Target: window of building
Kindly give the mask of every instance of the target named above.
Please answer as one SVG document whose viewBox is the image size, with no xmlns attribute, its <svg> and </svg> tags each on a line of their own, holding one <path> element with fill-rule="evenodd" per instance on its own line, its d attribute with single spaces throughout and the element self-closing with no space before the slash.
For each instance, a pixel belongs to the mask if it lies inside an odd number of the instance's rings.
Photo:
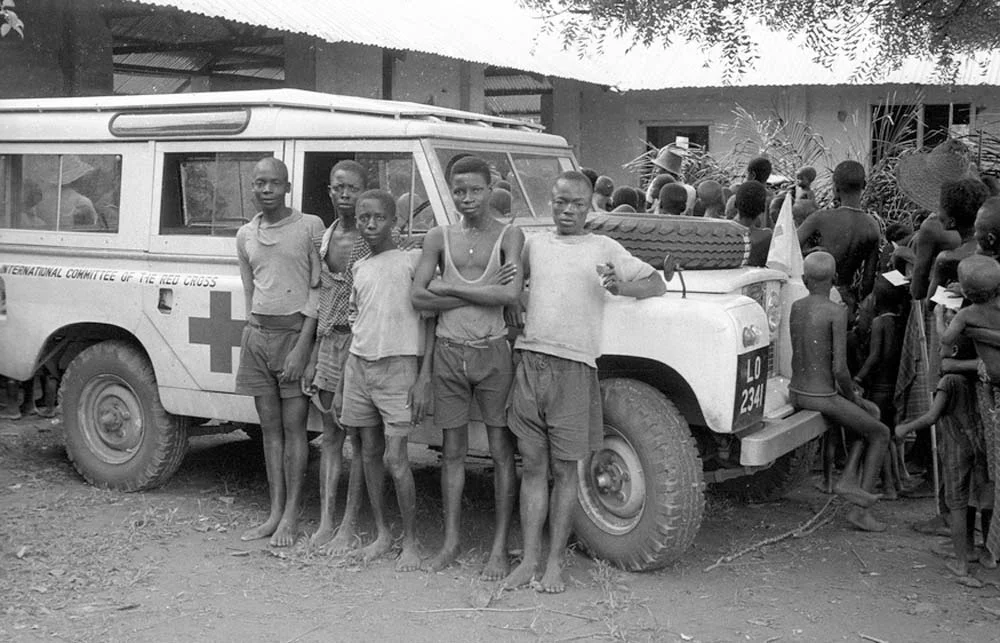
<svg viewBox="0 0 1000 643">
<path fill-rule="evenodd" d="M 646 127 L 646 141 L 652 146 L 659 149 L 666 145 L 675 143 L 679 137 L 686 138 L 691 146 L 704 151 L 709 151 L 709 125 L 659 125 Z"/>
<path fill-rule="evenodd" d="M 63 232 L 113 233 L 118 231 L 121 178 L 121 157 L 117 155 L 45 154 L 0 155 L 0 228 L 15 229 L 44 230 Z"/>
<path fill-rule="evenodd" d="M 261 158 L 272 156 L 271 151 L 230 153 L 198 152 L 168 153 L 164 155 L 164 171 L 161 206 L 160 233 L 166 235 L 234 236 L 239 228 L 257 213 L 252 191 L 253 169 Z"/>
<path fill-rule="evenodd" d="M 873 165 L 879 162 L 884 157 L 897 154 L 903 149 L 913 146 L 920 148 L 932 148 L 952 137 L 968 134 L 972 118 L 972 112 L 970 103 L 926 104 L 901 105 L 880 103 L 872 106 L 871 147 L 871 161 Z"/>
</svg>

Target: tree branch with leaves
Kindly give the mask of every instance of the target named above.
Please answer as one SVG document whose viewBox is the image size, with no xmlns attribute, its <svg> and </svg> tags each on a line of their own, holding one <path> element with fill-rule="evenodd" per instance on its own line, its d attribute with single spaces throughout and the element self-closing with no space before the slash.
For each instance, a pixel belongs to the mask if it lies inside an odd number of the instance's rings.
<svg viewBox="0 0 1000 643">
<path fill-rule="evenodd" d="M 905 59 L 912 56 L 934 59 L 943 80 L 953 79 L 958 71 L 959 57 L 1000 49 L 1000 0 L 568 0 L 520 0 L 521 4 L 544 17 L 544 31 L 561 35 L 564 46 L 582 53 L 591 48 L 602 49 L 610 37 L 635 44 L 668 46 L 679 39 L 697 44 L 705 51 L 718 47 L 733 80 L 752 68 L 759 48 L 747 26 L 758 23 L 775 33 L 773 37 L 787 38 L 789 34 L 803 36 L 805 44 L 815 53 L 815 61 L 829 68 L 836 59 L 846 58 L 854 62 L 856 80 L 868 80 L 900 67 Z"/>
</svg>

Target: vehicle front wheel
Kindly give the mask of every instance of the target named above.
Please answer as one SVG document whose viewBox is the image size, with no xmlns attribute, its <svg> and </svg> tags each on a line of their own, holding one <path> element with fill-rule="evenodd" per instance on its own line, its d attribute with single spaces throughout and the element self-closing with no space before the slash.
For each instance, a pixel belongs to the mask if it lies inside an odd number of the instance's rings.
<svg viewBox="0 0 1000 643">
<path fill-rule="evenodd" d="M 182 420 L 167 413 L 160 403 L 154 371 L 147 357 L 133 345 L 122 341 L 106 341 L 89 347 L 76 356 L 65 373 L 59 393 L 68 456 L 79 473 L 88 481 L 97 486 L 135 492 L 164 484 L 178 468 L 187 450 L 186 426 Z"/>
<path fill-rule="evenodd" d="M 648 384 L 626 378 L 613 378 L 601 381 L 604 422 L 604 442 L 601 449 L 579 464 L 578 504 L 573 517 L 574 532 L 578 540 L 590 554 L 630 571 L 642 571 L 660 568 L 676 560 L 688 549 L 700 527 L 704 506 L 704 487 L 701 462 L 686 420 L 662 393 Z"/>
</svg>

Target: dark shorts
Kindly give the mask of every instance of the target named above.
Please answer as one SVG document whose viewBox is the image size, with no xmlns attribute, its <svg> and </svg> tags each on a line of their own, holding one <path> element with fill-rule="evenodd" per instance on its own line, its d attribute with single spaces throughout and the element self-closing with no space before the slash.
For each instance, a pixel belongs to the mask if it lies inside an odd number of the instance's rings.
<svg viewBox="0 0 1000 643">
<path fill-rule="evenodd" d="M 319 339 L 319 347 L 317 356 L 316 371 L 312 384 L 318 389 L 334 393 L 333 408 L 339 417 L 343 402 L 343 375 L 351 344 L 352 334 L 333 331 Z"/>
<path fill-rule="evenodd" d="M 443 429 L 465 427 L 470 419 L 470 404 L 474 398 L 481 412 L 483 422 L 490 427 L 506 427 L 506 406 L 513 378 L 513 365 L 510 345 L 504 336 L 471 344 L 463 344 L 440 337 L 436 339 L 433 360 L 434 422 L 436 427 Z"/>
<path fill-rule="evenodd" d="M 591 452 L 600 448 L 603 441 L 603 421 L 599 383 L 596 370 L 584 363 L 526 350 L 521 350 L 521 359 L 516 368 L 508 418 L 509 426 L 518 440 L 547 447 L 552 456 L 560 460 L 573 461 L 584 460 Z"/>
<path fill-rule="evenodd" d="M 340 418 L 341 426 L 353 428 L 369 428 L 384 424 L 386 436 L 407 437 L 411 428 L 411 411 L 407 403 L 410 389 L 416 381 L 418 373 L 418 358 L 414 356 L 394 356 L 370 361 L 351 354 L 346 361 L 344 373 L 343 407 Z"/>
<path fill-rule="evenodd" d="M 271 329 L 249 322 L 243 331 L 241 342 L 240 361 L 236 377 L 236 394 L 258 396 L 272 394 L 277 394 L 283 399 L 292 398 L 303 395 L 300 381 L 279 382 L 279 373 L 283 370 L 285 358 L 294 347 L 299 338 L 301 328 Z"/>
<path fill-rule="evenodd" d="M 946 423 L 939 423 L 941 434 L 940 454 L 946 503 L 949 508 L 974 507 L 981 509 L 993 509 L 993 488 L 991 484 L 985 451 L 981 446 L 977 446 L 964 430 Z"/>
</svg>

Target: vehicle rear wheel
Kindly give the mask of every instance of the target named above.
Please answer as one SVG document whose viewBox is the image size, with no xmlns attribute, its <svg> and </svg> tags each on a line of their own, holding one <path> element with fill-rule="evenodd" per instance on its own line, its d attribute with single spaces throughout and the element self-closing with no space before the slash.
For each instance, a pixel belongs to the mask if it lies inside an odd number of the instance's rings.
<svg viewBox="0 0 1000 643">
<path fill-rule="evenodd" d="M 700 527 L 704 505 L 701 461 L 686 421 L 666 396 L 648 384 L 625 378 L 614 378 L 601 381 L 605 434 L 603 448 L 579 464 L 578 504 L 573 517 L 573 526 L 577 539 L 592 556 L 606 560 L 628 571 L 642 571 L 660 568 L 679 558 L 689 547 Z"/>
<path fill-rule="evenodd" d="M 732 479 L 713 485 L 713 490 L 718 490 L 739 501 L 750 503 L 762 503 L 776 501 L 800 485 L 810 474 L 819 449 L 820 439 L 814 439 L 779 458 L 769 468 L 750 475 Z"/>
<path fill-rule="evenodd" d="M 162 407 L 152 366 L 146 356 L 131 344 L 121 341 L 106 341 L 83 350 L 70 364 L 63 378 L 59 394 L 63 415 L 64 436 L 68 455 L 78 472 L 88 481 L 97 486 L 127 491 L 148 489 L 164 484 L 179 467 L 187 448 L 186 425 L 182 418 L 171 416 Z"/>
</svg>

